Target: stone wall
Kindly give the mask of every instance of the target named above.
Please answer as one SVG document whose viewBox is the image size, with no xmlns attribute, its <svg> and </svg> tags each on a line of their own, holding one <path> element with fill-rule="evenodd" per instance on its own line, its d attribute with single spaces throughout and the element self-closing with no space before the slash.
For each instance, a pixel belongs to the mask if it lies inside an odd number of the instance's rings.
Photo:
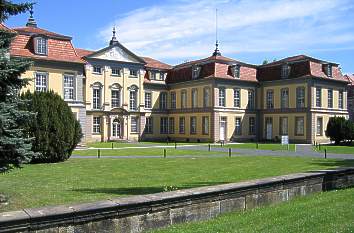
<svg viewBox="0 0 354 233">
<path fill-rule="evenodd" d="M 244 182 L 197 188 L 177 191 L 106 200 L 93 203 L 47 207 L 32 209 L 24 209 L 19 211 L 0 213 L 0 232 L 37 232 L 46 233 L 97 232 L 103 233 L 116 232 L 140 232 L 150 229 L 168 226 L 172 224 L 210 219 L 215 217 L 222 213 L 245 210 L 290 200 L 297 196 L 302 196 L 323 191 L 354 186 L 354 167 L 341 169 L 301 173 L 261 179 Z"/>
</svg>

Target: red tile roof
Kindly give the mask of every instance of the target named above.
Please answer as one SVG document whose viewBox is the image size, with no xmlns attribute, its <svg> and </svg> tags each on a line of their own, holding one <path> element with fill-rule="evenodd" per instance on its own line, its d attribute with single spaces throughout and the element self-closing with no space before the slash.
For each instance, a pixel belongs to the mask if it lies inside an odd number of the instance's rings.
<svg viewBox="0 0 354 233">
<path fill-rule="evenodd" d="M 144 65 L 148 68 L 154 68 L 162 70 L 167 70 L 172 68 L 172 66 L 149 57 L 140 57 L 148 64 Z"/>
<path fill-rule="evenodd" d="M 82 58 L 91 54 L 95 52 L 95 51 L 88 50 L 79 48 L 75 48 L 76 51 L 78 55 Z"/>
<path fill-rule="evenodd" d="M 349 74 L 344 76 L 346 77 L 348 81 L 350 86 L 354 86 L 354 74 L 350 75 Z"/>
<path fill-rule="evenodd" d="M 258 66 L 261 67 L 276 66 L 276 65 L 295 62 L 300 62 L 305 60 L 309 60 L 321 63 L 328 63 L 336 65 L 338 65 L 338 64 L 331 62 L 326 61 L 318 59 L 305 55 L 294 55 L 296 56 L 287 57 L 283 59 L 269 63 L 262 65 Z"/>
<path fill-rule="evenodd" d="M 14 30 L 18 33 L 14 39 L 11 44 L 11 48 L 10 52 L 11 56 L 25 57 L 40 60 L 58 61 L 80 63 L 84 63 L 84 61 L 79 57 L 74 48 L 71 42 L 71 37 L 64 36 L 59 34 L 47 31 L 43 29 L 31 27 L 26 27 L 22 28 L 15 28 Z M 47 36 L 48 50 L 48 55 L 39 55 L 34 53 L 34 45 L 33 37 L 37 35 Z"/>
</svg>

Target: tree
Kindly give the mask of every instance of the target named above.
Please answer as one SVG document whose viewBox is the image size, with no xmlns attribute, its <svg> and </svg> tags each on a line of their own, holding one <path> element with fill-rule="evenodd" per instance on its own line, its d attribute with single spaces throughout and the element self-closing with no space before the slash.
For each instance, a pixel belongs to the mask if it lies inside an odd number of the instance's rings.
<svg viewBox="0 0 354 233">
<path fill-rule="evenodd" d="M 263 59 L 262 65 L 265 65 L 269 63 L 267 59 L 265 59 L 264 61 Z"/>
<path fill-rule="evenodd" d="M 32 148 L 33 151 L 39 153 L 31 159 L 33 163 L 46 162 L 59 162 L 68 159 L 78 143 L 79 143 L 82 136 L 81 127 L 79 123 L 74 116 L 70 108 L 64 100 L 57 94 L 52 91 L 48 92 L 38 92 L 32 93 L 28 92 L 22 95 L 22 98 L 27 101 L 26 110 L 38 113 L 36 117 L 28 123 L 27 130 L 29 135 L 35 138 Z"/>
<path fill-rule="evenodd" d="M 10 58 L 9 54 L 9 50 L 12 39 L 15 37 L 15 33 L 9 30 L 4 29 L 0 29 L 0 173 L 14 167 L 18 167 L 23 163 L 28 161 L 33 156 L 33 152 L 31 150 L 31 138 L 24 134 L 23 129 L 23 124 L 33 115 L 27 111 L 20 110 L 20 105 L 23 104 L 19 99 L 18 92 L 21 88 L 27 84 L 28 80 L 22 79 L 19 76 L 30 67 L 31 63 L 30 61 L 18 58 Z M 9 1 L 4 0 L 0 0 L 0 24 L 9 17 L 26 11 L 30 9 L 32 5 L 31 3 L 14 4 Z"/>
<path fill-rule="evenodd" d="M 337 145 L 346 138 L 346 122 L 347 120 L 343 117 L 331 117 L 328 122 L 326 132 L 326 136 L 330 138 L 331 141 L 335 141 L 336 146 Z"/>
<path fill-rule="evenodd" d="M 353 122 L 349 120 L 347 120 L 345 126 L 345 139 L 349 141 L 350 145 L 354 139 L 354 122 Z"/>
</svg>

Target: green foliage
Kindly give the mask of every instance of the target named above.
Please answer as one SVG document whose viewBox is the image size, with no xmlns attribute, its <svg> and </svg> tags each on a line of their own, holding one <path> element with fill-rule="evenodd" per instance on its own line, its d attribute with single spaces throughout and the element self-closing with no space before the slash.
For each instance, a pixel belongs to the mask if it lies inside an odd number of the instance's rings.
<svg viewBox="0 0 354 233">
<path fill-rule="evenodd" d="M 18 58 L 10 58 L 9 53 L 10 44 L 15 35 L 14 33 L 6 30 L 0 30 L 0 173 L 14 167 L 19 167 L 23 163 L 29 161 L 33 154 L 31 151 L 31 138 L 24 134 L 23 131 L 24 123 L 30 119 L 33 115 L 28 112 L 19 109 L 22 104 L 23 104 L 18 97 L 18 90 L 27 84 L 27 80 L 21 79 L 20 76 L 24 72 L 30 67 L 31 62 L 27 60 Z M 13 4 L 9 1 L 0 0 L 0 22 L 6 19 L 10 16 L 26 11 L 32 4 L 27 3 L 21 4 Z"/>
<path fill-rule="evenodd" d="M 347 120 L 343 117 L 333 117 L 329 119 L 329 120 L 326 131 L 326 136 L 330 138 L 330 140 L 335 142 L 336 146 L 337 145 L 344 140 L 353 140 L 354 136 L 354 126 L 352 121 Z"/>
<path fill-rule="evenodd" d="M 0 0 L 0 22 L 2 22 L 9 18 L 9 16 L 12 16 L 17 15 L 21 13 L 23 13 L 31 9 L 34 3 L 21 3 L 17 4 L 10 2 L 12 1 L 4 0 Z"/>
<path fill-rule="evenodd" d="M 26 110 L 38 113 L 32 121 L 28 123 L 27 128 L 29 135 L 35 138 L 32 148 L 33 152 L 38 152 L 38 155 L 33 158 L 32 162 L 36 163 L 41 162 L 56 162 L 63 161 L 69 158 L 72 152 L 80 140 L 82 136 L 80 124 L 75 118 L 70 108 L 64 100 L 57 94 L 52 91 L 48 92 L 38 92 L 32 93 L 28 92 L 22 95 L 22 99 L 30 101 L 26 106 Z"/>
</svg>

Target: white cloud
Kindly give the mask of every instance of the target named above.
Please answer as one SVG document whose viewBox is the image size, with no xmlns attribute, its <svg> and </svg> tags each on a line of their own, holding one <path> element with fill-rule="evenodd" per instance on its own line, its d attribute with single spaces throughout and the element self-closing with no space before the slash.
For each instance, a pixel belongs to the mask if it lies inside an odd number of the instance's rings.
<svg viewBox="0 0 354 233">
<path fill-rule="evenodd" d="M 116 19 L 101 30 L 98 36 L 103 45 L 110 41 L 113 24 L 118 28 L 118 38 L 125 46 L 141 55 L 151 56 L 157 58 L 164 59 L 168 58 L 182 60 L 187 58 L 209 56 L 214 48 L 215 34 L 215 8 L 218 8 L 219 34 L 220 44 L 222 53 L 231 54 L 245 52 L 295 51 L 312 49 L 333 49 L 337 47 L 352 47 L 354 40 L 354 27 L 348 19 L 349 11 L 354 7 L 349 0 L 240 0 L 236 1 L 228 0 L 204 0 L 188 1 L 183 0 L 179 1 L 169 1 L 163 4 L 137 9 L 122 15 L 117 15 Z"/>
</svg>

